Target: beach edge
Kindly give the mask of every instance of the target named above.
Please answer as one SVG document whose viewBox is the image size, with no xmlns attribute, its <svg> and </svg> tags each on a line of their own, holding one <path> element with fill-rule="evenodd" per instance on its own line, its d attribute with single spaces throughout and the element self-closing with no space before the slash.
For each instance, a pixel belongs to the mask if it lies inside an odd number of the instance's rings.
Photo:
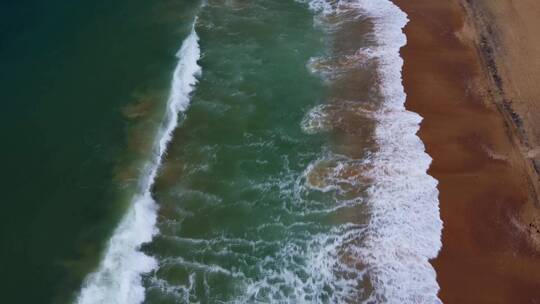
<svg viewBox="0 0 540 304">
<path fill-rule="evenodd" d="M 403 73 L 404 85 L 407 96 L 406 106 L 408 110 L 418 113 L 424 118 L 418 135 L 425 144 L 427 152 L 434 160 L 428 173 L 439 181 L 441 216 L 443 220 L 443 247 L 437 258 L 432 261 L 441 290 L 439 296 L 444 303 L 525 303 L 540 297 L 536 283 L 540 280 L 540 264 L 538 260 L 538 235 L 533 232 L 539 213 L 537 194 L 538 177 L 533 163 L 524 153 L 522 133 L 518 127 L 524 118 L 503 102 L 507 100 L 499 94 L 500 80 L 509 78 L 501 75 L 506 70 L 497 67 L 505 58 L 494 51 L 494 43 L 498 41 L 494 32 L 476 23 L 478 12 L 488 13 L 489 2 L 472 7 L 469 1 L 454 0 L 444 3 L 434 3 L 424 0 L 407 1 L 393 0 L 408 15 L 411 22 L 404 28 L 409 43 L 400 50 L 405 62 Z"/>
</svg>

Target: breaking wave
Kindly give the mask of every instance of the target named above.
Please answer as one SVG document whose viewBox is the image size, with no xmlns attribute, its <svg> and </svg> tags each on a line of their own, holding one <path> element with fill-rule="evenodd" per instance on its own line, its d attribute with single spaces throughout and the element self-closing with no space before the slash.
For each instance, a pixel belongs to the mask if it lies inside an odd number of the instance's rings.
<svg viewBox="0 0 540 304">
<path fill-rule="evenodd" d="M 170 94 L 167 104 L 167 110 L 161 126 L 158 131 L 152 152 L 153 158 L 145 165 L 140 182 L 140 192 L 134 196 L 133 202 L 120 224 L 109 241 L 102 260 L 96 271 L 88 276 L 85 281 L 76 302 L 81 304 L 104 303 L 111 304 L 140 303 L 144 301 L 146 291 L 142 285 L 141 275 L 157 268 L 157 261 L 139 250 L 141 245 L 151 241 L 158 231 L 156 225 L 158 207 L 152 196 L 151 189 L 174 131 L 177 126 L 179 113 L 186 110 L 190 102 L 190 96 L 197 82 L 197 77 L 201 72 L 201 68 L 197 63 L 200 58 L 200 51 L 197 34 L 193 28 L 190 34 L 184 41 L 177 55 L 179 60 L 174 72 Z"/>
</svg>

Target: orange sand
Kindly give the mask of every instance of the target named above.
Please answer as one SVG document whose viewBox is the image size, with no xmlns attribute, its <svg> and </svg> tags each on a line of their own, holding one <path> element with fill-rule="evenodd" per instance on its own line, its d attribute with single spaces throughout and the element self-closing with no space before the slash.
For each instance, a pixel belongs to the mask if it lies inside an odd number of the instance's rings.
<svg viewBox="0 0 540 304">
<path fill-rule="evenodd" d="M 533 234 L 526 214 L 534 216 L 538 214 L 535 190 L 535 180 L 531 178 L 531 167 L 516 139 L 518 133 L 509 120 L 512 116 L 497 101 L 482 49 L 479 45 L 478 30 L 466 18 L 466 10 L 459 0 L 438 1 L 428 0 L 395 0 L 397 4 L 408 14 L 411 21 L 405 30 L 408 38 L 408 45 L 401 50 L 405 60 L 404 73 L 404 86 L 408 95 L 407 108 L 422 115 L 424 119 L 419 134 L 433 160 L 429 173 L 439 181 L 441 216 L 444 222 L 443 247 L 438 258 L 433 261 L 441 288 L 440 297 L 445 303 L 540 303 L 540 255 L 533 241 L 539 236 Z"/>
</svg>

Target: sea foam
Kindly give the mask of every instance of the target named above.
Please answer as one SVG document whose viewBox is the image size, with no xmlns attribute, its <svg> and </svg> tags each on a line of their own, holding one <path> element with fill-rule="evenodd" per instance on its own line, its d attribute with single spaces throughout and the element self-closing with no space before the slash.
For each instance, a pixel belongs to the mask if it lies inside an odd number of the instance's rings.
<svg viewBox="0 0 540 304">
<path fill-rule="evenodd" d="M 111 304 L 118 303 L 127 304 L 144 302 L 145 290 L 142 284 L 141 275 L 157 268 L 157 261 L 152 257 L 146 255 L 139 250 L 141 245 L 151 241 L 153 237 L 158 231 L 156 227 L 158 206 L 152 197 L 151 189 L 174 131 L 177 126 L 179 112 L 186 110 L 190 102 L 190 96 L 197 82 L 197 77 L 201 72 L 201 68 L 197 63 L 200 57 L 199 39 L 194 27 L 190 34 L 184 41 L 177 55 L 179 60 L 174 72 L 171 90 L 164 119 L 157 133 L 155 142 L 153 146 L 152 157 L 145 166 L 140 181 L 140 192 L 134 196 L 133 202 L 120 224 L 109 241 L 101 262 L 96 271 L 88 276 L 85 281 L 76 302 L 81 304 L 104 303 Z"/>
<path fill-rule="evenodd" d="M 425 148 L 417 133 L 422 118 L 418 114 L 405 110 L 406 95 L 403 88 L 401 75 L 403 60 L 400 56 L 400 48 L 407 44 L 406 37 L 402 30 L 408 21 L 406 14 L 390 1 L 358 0 L 357 7 L 372 18 L 375 28 L 375 36 L 379 44 L 371 54 L 379 61 L 379 75 L 381 79 L 381 92 L 384 97 L 383 107 L 377 113 L 378 123 L 375 134 L 379 149 L 372 161 L 374 185 L 368 190 L 370 196 L 372 218 L 368 227 L 366 245 L 361 252 L 361 256 L 370 264 L 370 273 L 375 279 L 377 298 L 383 299 L 388 303 L 441 303 L 437 296 L 439 288 L 436 278 L 436 273 L 428 260 L 436 257 L 442 245 L 441 240 L 442 223 L 439 212 L 437 181 L 426 173 L 432 160 L 425 152 Z"/>
<path fill-rule="evenodd" d="M 400 48 L 406 44 L 406 37 L 402 30 L 408 22 L 407 15 L 389 0 L 360 0 L 338 1 L 313 0 L 309 2 L 311 8 L 323 15 L 338 15 L 344 11 L 356 10 L 359 16 L 369 19 L 374 25 L 375 46 L 360 50 L 370 59 L 378 63 L 379 91 L 384 100 L 379 109 L 374 112 L 373 116 L 377 123 L 374 136 L 379 149 L 371 155 L 367 161 L 369 169 L 366 174 L 372 181 L 366 201 L 370 211 L 369 223 L 361 233 L 362 241 L 357 245 L 347 245 L 348 249 L 365 267 L 363 275 L 368 277 L 373 289 L 365 302 L 390 303 L 441 303 L 437 295 L 439 289 L 435 272 L 428 260 L 436 257 L 441 247 L 441 237 L 442 223 L 439 212 L 437 181 L 426 173 L 432 160 L 425 152 L 425 148 L 422 142 L 416 135 L 422 118 L 418 114 L 405 110 L 406 95 L 403 88 L 401 75 L 403 60 L 400 56 Z M 310 113 L 308 126 L 318 127 L 321 123 L 312 122 L 312 118 L 321 118 Z"/>
</svg>

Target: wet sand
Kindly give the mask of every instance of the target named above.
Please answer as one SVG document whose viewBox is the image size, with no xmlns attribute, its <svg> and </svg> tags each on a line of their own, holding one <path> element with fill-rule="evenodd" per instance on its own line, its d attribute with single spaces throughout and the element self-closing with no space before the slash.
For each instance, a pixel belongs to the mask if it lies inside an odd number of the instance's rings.
<svg viewBox="0 0 540 304">
<path fill-rule="evenodd" d="M 495 44 L 500 42 L 493 31 L 484 33 L 473 16 L 490 5 L 498 5 L 506 0 L 479 2 L 485 5 L 471 8 L 468 1 L 394 0 L 408 14 L 411 21 L 406 28 L 408 43 L 401 51 L 405 61 L 403 74 L 408 109 L 425 117 L 419 134 L 433 160 L 429 173 L 439 181 L 441 217 L 444 223 L 443 246 L 438 258 L 433 261 L 441 288 L 440 297 L 444 303 L 540 303 L 540 258 L 538 242 L 540 231 L 536 226 L 539 212 L 537 196 L 537 178 L 533 163 L 526 155 L 531 155 L 531 150 L 524 150 L 523 140 L 529 130 L 533 130 L 534 122 L 525 122 L 528 117 L 518 117 L 515 111 L 506 105 L 499 89 L 499 81 L 513 76 L 494 76 L 493 71 L 499 75 L 507 72 L 492 66 L 505 61 L 505 57 L 487 48 L 485 40 Z M 524 1 L 539 8 L 540 4 Z M 521 130 L 520 124 L 529 129 Z"/>
</svg>

